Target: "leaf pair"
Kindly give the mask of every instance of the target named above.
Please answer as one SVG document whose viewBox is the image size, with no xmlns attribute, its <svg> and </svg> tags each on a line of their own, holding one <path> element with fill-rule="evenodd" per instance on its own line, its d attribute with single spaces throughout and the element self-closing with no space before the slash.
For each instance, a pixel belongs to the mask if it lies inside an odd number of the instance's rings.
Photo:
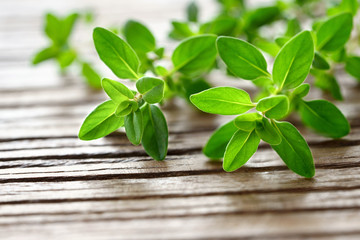
<svg viewBox="0 0 360 240">
<path fill-rule="evenodd" d="M 286 89 L 291 89 L 300 85 L 308 75 L 314 55 L 314 46 L 312 37 L 309 31 L 303 31 L 294 37 L 283 46 L 275 59 L 272 74 L 272 80 L 277 86 L 279 90 Z M 244 41 L 229 37 L 220 37 L 217 41 L 218 50 L 221 58 L 226 64 L 230 71 L 239 77 L 248 80 L 253 80 L 262 77 L 271 78 L 271 76 L 267 70 L 267 64 L 265 59 L 261 52 L 254 46 Z"/>
<path fill-rule="evenodd" d="M 243 128 L 244 118 L 240 119 L 235 119 L 235 123 L 231 121 L 221 127 L 213 133 L 203 150 L 205 155 L 213 159 L 224 158 L 223 167 L 225 171 L 235 171 L 246 163 L 253 155 L 257 149 L 261 139 L 269 143 L 278 154 L 284 162 L 291 170 L 300 175 L 309 178 L 314 176 L 315 170 L 313 159 L 310 149 L 306 141 L 294 126 L 287 122 L 277 122 L 275 121 L 271 123 L 265 118 L 259 121 L 259 117 L 251 116 L 256 119 L 255 122 L 262 123 L 257 125 L 254 129 L 247 131 L 236 127 L 239 123 Z"/>
</svg>

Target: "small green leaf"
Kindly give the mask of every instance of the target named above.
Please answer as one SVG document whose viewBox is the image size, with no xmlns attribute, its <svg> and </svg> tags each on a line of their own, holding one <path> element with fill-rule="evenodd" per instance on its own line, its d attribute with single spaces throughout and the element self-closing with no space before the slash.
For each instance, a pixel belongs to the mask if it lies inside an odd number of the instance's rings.
<svg viewBox="0 0 360 240">
<path fill-rule="evenodd" d="M 178 40 L 182 40 L 189 37 L 193 36 L 194 34 L 189 25 L 189 23 L 185 22 L 172 21 L 171 23 L 173 28 L 169 35 L 170 38 Z"/>
<path fill-rule="evenodd" d="M 235 171 L 246 163 L 253 155 L 256 151 L 260 142 L 260 139 L 254 131 L 249 132 L 240 130 L 238 130 L 233 136 L 227 146 L 225 152 L 223 166 L 224 170 L 228 172 Z"/>
<path fill-rule="evenodd" d="M 292 37 L 299 33 L 301 31 L 301 27 L 300 23 L 298 19 L 294 18 L 295 19 L 290 19 L 287 23 L 287 29 L 285 35 L 285 36 L 290 37 Z"/>
<path fill-rule="evenodd" d="M 261 38 L 259 37 L 254 40 L 253 44 L 264 52 L 267 53 L 273 57 L 275 57 L 278 53 L 280 51 L 280 47 L 274 42 L 266 39 L 265 38 Z"/>
<path fill-rule="evenodd" d="M 284 46 L 290 39 L 290 37 L 285 36 L 283 37 L 279 37 L 275 39 L 276 44 L 280 47 Z"/>
<path fill-rule="evenodd" d="M 81 127 L 78 135 L 81 140 L 92 140 L 100 138 L 105 136 L 113 132 L 124 125 L 124 117 L 117 117 L 115 114 L 116 106 L 112 100 L 108 100 L 100 105 L 87 116 L 84 122 Z"/>
<path fill-rule="evenodd" d="M 142 138 L 142 144 L 147 154 L 156 160 L 161 160 L 165 159 L 167 153 L 168 143 L 168 130 L 166 121 L 164 115 L 158 107 L 154 105 L 145 104 L 141 109 L 143 118 L 143 122 L 144 130 Z"/>
<path fill-rule="evenodd" d="M 352 56 L 354 57 L 348 57 L 346 60 L 346 64 L 345 68 L 346 72 L 347 72 L 354 77 L 359 81 L 360 81 L 360 57 L 356 56 Z"/>
<path fill-rule="evenodd" d="M 82 74 L 86 80 L 88 84 L 92 87 L 96 89 L 101 89 L 102 87 L 101 82 L 101 78 L 100 76 L 94 69 L 91 65 L 87 63 L 83 63 L 82 66 Z"/>
<path fill-rule="evenodd" d="M 125 117 L 125 129 L 127 137 L 131 143 L 135 145 L 139 145 L 141 141 L 143 133 L 144 128 L 143 125 L 142 113 L 140 109 L 136 110 L 138 111 L 133 112 L 126 116 Z"/>
<path fill-rule="evenodd" d="M 232 73 L 239 77 L 244 79 L 251 80 L 255 79 L 259 77 L 269 77 L 270 75 L 267 71 L 267 64 L 265 59 L 261 52 L 254 46 L 242 40 L 236 38 L 228 37 L 219 37 L 217 40 L 217 45 L 220 56 L 227 66 Z"/>
<path fill-rule="evenodd" d="M 138 80 L 138 71 L 140 63 L 138 58 L 134 50 L 123 40 L 119 37 L 113 33 L 103 28 L 98 27 L 94 29 L 93 36 L 95 47 L 98 53 L 100 58 L 112 71 L 116 76 L 122 79 L 127 79 Z"/>
<path fill-rule="evenodd" d="M 139 22 L 132 20 L 128 20 L 124 27 L 124 35 L 126 39 L 126 40 L 135 51 L 145 53 L 150 52 L 154 50 L 156 46 L 155 38 L 151 32 L 146 26 Z"/>
<path fill-rule="evenodd" d="M 168 74 L 168 70 L 164 67 L 162 66 L 157 66 L 156 65 L 155 70 L 156 75 L 161 76 L 165 76 Z"/>
<path fill-rule="evenodd" d="M 207 142 L 203 149 L 203 153 L 208 157 L 212 159 L 220 159 L 224 157 L 225 150 L 227 145 L 234 134 L 238 129 L 234 124 L 234 121 L 230 121 L 219 128 L 213 133 Z"/>
<path fill-rule="evenodd" d="M 330 52 L 335 51 L 343 47 L 348 40 L 350 36 L 352 28 L 352 15 L 349 13 L 343 13 L 330 18 L 326 22 L 322 23 L 317 32 L 317 49 L 320 51 L 326 51 Z"/>
<path fill-rule="evenodd" d="M 59 64 L 61 69 L 64 69 L 69 66 L 73 63 L 77 56 L 75 50 L 71 49 L 64 51 L 60 53 L 57 57 L 57 60 Z"/>
<path fill-rule="evenodd" d="M 326 59 L 318 52 L 315 52 L 314 59 L 312 65 L 312 67 L 323 70 L 327 70 L 330 69 L 330 66 Z"/>
<path fill-rule="evenodd" d="M 336 106 L 329 102 L 325 100 L 316 100 L 312 101 L 302 101 L 299 109 L 301 118 L 305 125 L 306 125 L 323 135 L 332 138 L 340 138 L 347 135 L 350 131 L 350 126 L 346 118 Z"/>
<path fill-rule="evenodd" d="M 274 122 L 273 125 L 277 129 L 281 136 L 282 140 L 280 144 L 271 146 L 278 154 L 287 166 L 291 170 L 298 174 L 307 178 L 312 178 L 315 174 L 315 168 L 311 151 L 306 141 L 295 127 L 291 123 L 285 122 Z"/>
<path fill-rule="evenodd" d="M 292 93 L 292 95 L 297 97 L 299 98 L 303 98 L 303 97 L 307 96 L 308 92 L 309 94 L 310 88 L 310 84 L 306 83 L 304 84 L 302 84 L 295 89 L 294 90 Z"/>
<path fill-rule="evenodd" d="M 279 18 L 281 14 L 281 9 L 277 6 L 269 6 L 265 7 L 260 7 L 248 12 L 247 13 L 244 17 L 245 27 L 247 30 L 251 30 L 256 29 L 262 26 L 270 23 L 274 21 Z"/>
<path fill-rule="evenodd" d="M 212 87 L 211 86 L 208 81 L 204 78 L 198 78 L 196 79 L 184 77 L 182 78 L 181 79 L 182 87 L 181 91 L 186 99 L 187 101 L 191 101 L 189 99 L 192 94 L 195 94 L 208 89 Z"/>
<path fill-rule="evenodd" d="M 233 35 L 235 31 L 237 31 L 238 22 L 236 18 L 228 16 L 220 16 L 215 19 L 205 23 L 200 26 L 199 33 L 203 34 L 207 33 L 208 34 L 214 34 L 220 36 L 224 36 Z"/>
<path fill-rule="evenodd" d="M 256 110 L 261 112 L 265 112 L 265 116 L 272 119 L 280 119 L 287 115 L 289 111 L 289 100 L 287 96 L 283 95 L 274 95 L 276 96 L 272 96 L 261 99 L 258 103 L 256 107 Z"/>
<path fill-rule="evenodd" d="M 229 115 L 234 115 L 243 113 L 255 107 L 251 100 L 249 94 L 243 90 L 235 88 L 229 87 L 215 87 L 190 96 L 190 100 L 194 105 L 202 111 L 214 114 Z"/>
<path fill-rule="evenodd" d="M 63 39 L 61 35 L 61 31 L 58 30 L 62 28 L 62 22 L 58 17 L 51 13 L 47 13 L 49 14 L 46 14 L 46 23 L 45 28 L 44 30 L 46 34 L 56 45 L 60 45 L 60 47 L 63 43 Z"/>
<path fill-rule="evenodd" d="M 154 53 L 159 57 L 157 58 L 162 59 L 164 56 L 165 48 L 163 47 L 159 47 L 161 48 L 156 48 L 158 49 L 154 50 Z"/>
<path fill-rule="evenodd" d="M 187 17 L 188 21 L 193 22 L 197 22 L 198 20 L 198 10 L 199 12 L 197 4 L 194 1 L 190 3 L 187 7 Z"/>
<path fill-rule="evenodd" d="M 330 93 L 334 99 L 339 100 L 343 100 L 343 97 L 341 91 L 340 86 L 333 74 L 319 70 L 311 69 L 311 73 L 315 78 L 314 85 L 322 90 Z"/>
<path fill-rule="evenodd" d="M 134 97 L 134 95 L 132 91 L 128 89 L 125 85 L 117 81 L 111 80 L 107 78 L 104 78 L 102 81 L 102 86 L 107 94 L 117 105 L 126 100 L 135 98 Z"/>
<path fill-rule="evenodd" d="M 296 87 L 300 85 L 306 78 L 309 72 L 314 56 L 314 47 L 312 37 L 309 31 L 303 31 L 294 37 L 282 47 L 274 62 L 273 71 L 273 80 L 276 85 L 281 89 L 291 89 Z"/>
<path fill-rule="evenodd" d="M 263 120 L 256 121 L 256 126 L 255 130 L 258 136 L 264 141 L 272 145 L 277 145 L 281 143 L 282 139 L 277 129 L 270 123 L 268 119 L 264 118 L 261 119 Z"/>
<path fill-rule="evenodd" d="M 63 46 L 67 41 L 70 35 L 76 21 L 79 15 L 75 13 L 70 15 L 63 19 L 61 19 L 54 15 L 55 14 L 48 13 L 46 16 L 46 21 L 45 32 L 49 38 L 53 41 L 55 45 L 59 46 Z"/>
<path fill-rule="evenodd" d="M 164 85 L 165 85 L 164 81 L 158 78 L 148 77 L 143 77 L 136 82 L 136 87 L 141 94 L 143 95 L 143 99 L 147 102 L 151 104 L 157 103 L 161 101 L 163 99 L 164 95 Z"/>
<path fill-rule="evenodd" d="M 180 43 L 174 51 L 172 56 L 172 60 L 175 70 L 176 70 L 186 75 L 195 76 L 202 74 L 210 69 L 213 65 L 215 61 L 217 53 L 215 43 L 216 39 L 216 35 L 201 35 L 189 38 Z"/>
<path fill-rule="evenodd" d="M 345 12 L 351 12 L 353 16 L 355 16 L 357 11 L 359 7 L 359 5 L 358 0 L 342 0 L 339 6 L 333 7 L 335 8 L 330 8 L 327 13 L 329 15 L 334 15 Z"/>
<path fill-rule="evenodd" d="M 118 105 L 115 112 L 116 116 L 120 117 L 128 115 L 134 110 L 132 109 L 138 109 L 138 103 L 132 100 L 126 100 L 122 102 L 118 104 Z"/>
<path fill-rule="evenodd" d="M 67 17 L 62 20 L 62 32 L 61 34 L 65 42 L 68 38 L 69 38 L 76 22 L 79 17 L 79 14 L 75 13 L 68 15 Z"/>
<path fill-rule="evenodd" d="M 256 125 L 256 121 L 262 119 L 262 116 L 258 113 L 245 113 L 247 114 L 242 114 L 235 118 L 234 122 L 236 127 L 244 131 L 253 131 Z"/>
<path fill-rule="evenodd" d="M 56 58 L 59 53 L 59 49 L 55 46 L 50 46 L 52 47 L 45 48 L 41 50 L 37 53 L 35 55 L 32 61 L 33 64 L 35 65 L 40 63 L 49 59 Z"/>
</svg>

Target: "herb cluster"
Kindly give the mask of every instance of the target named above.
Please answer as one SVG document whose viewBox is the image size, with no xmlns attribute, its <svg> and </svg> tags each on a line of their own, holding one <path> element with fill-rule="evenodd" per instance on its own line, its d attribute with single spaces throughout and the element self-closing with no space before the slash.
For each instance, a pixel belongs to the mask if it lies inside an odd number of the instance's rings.
<svg viewBox="0 0 360 240">
<path fill-rule="evenodd" d="M 221 12 L 208 22 L 199 22 L 199 7 L 193 2 L 187 7 L 187 21 L 173 21 L 170 37 L 181 41 L 171 55 L 172 68 L 168 69 L 160 64 L 167 59 L 164 48 L 158 46 L 155 37 L 147 27 L 139 22 L 130 19 L 124 26 L 121 32 L 123 37 L 103 28 L 95 28 L 93 34 L 94 45 L 100 58 L 119 79 L 127 79 L 135 82 L 136 92 L 118 81 L 103 78 L 100 84 L 110 99 L 100 105 L 88 115 L 80 129 L 79 138 L 83 140 L 91 140 L 103 137 L 124 126 L 129 142 L 135 145 L 142 144 L 147 154 L 158 161 L 166 158 L 168 144 L 168 129 L 165 117 L 158 105 L 174 97 L 182 97 L 190 102 L 203 112 L 222 115 L 237 115 L 234 119 L 217 129 L 209 139 L 203 150 L 204 154 L 212 159 L 224 158 L 223 167 L 225 171 L 234 171 L 246 163 L 257 150 L 261 140 L 270 145 L 290 169 L 299 175 L 309 178 L 314 176 L 315 170 L 312 153 L 306 141 L 300 133 L 290 122 L 284 121 L 290 114 L 298 114 L 303 124 L 323 136 L 336 139 L 347 135 L 351 129 L 347 120 L 338 108 L 330 102 L 322 99 L 309 101 L 304 99 L 310 91 L 311 84 L 305 82 L 310 73 L 315 80 L 313 85 L 331 93 L 334 99 L 342 100 L 340 85 L 334 75 L 335 68 L 341 63 L 349 74 L 360 80 L 360 57 L 351 54 L 358 45 L 351 37 L 354 16 L 358 7 L 357 0 L 344 0 L 328 8 L 327 17 L 320 19 L 312 14 L 315 6 L 324 2 L 315 0 L 282 2 L 278 1 L 273 5 L 256 8 L 248 8 L 244 0 L 218 0 Z M 206 78 L 211 69 L 224 69 L 226 74 L 242 79 L 252 81 L 258 88 L 257 96 L 252 99 L 246 91 L 229 86 L 212 88 Z M 59 49 L 55 54 L 40 53 L 34 58 L 34 63 L 51 58 L 57 59 L 61 66 L 61 55 L 71 50 L 67 41 L 73 24 L 68 24 L 60 37 L 48 30 L 45 31 L 53 43 L 50 48 Z M 278 21 L 286 22 L 287 26 L 285 33 L 275 38 L 262 35 L 263 27 L 269 27 Z M 311 31 L 303 30 L 299 20 L 304 17 L 313 22 Z M 268 71 L 268 64 L 262 52 L 274 57 L 272 72 Z M 57 20 L 58 27 L 71 20 Z M 54 24 L 48 19 L 47 26 Z"/>
</svg>

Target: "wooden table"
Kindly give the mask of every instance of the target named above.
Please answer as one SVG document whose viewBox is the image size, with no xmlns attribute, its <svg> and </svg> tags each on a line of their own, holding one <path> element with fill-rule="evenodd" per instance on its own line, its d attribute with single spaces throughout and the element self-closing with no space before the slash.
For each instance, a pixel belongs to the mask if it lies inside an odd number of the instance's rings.
<svg viewBox="0 0 360 240">
<path fill-rule="evenodd" d="M 60 77 L 50 62 L 36 68 L 30 67 L 31 54 L 47 43 L 41 32 L 42 17 L 45 9 L 67 14 L 71 9 L 95 9 L 99 26 L 121 25 L 128 18 L 140 19 L 148 24 L 160 39 L 159 44 L 174 46 L 165 36 L 169 28 L 169 18 L 181 19 L 186 0 L 177 1 L 159 0 L 155 1 L 139 0 L 128 1 L 66 0 L 59 1 L 37 0 L 1 0 L 0 7 L 0 239 L 28 240 L 55 239 L 324 239 L 360 239 L 360 149 L 359 90 L 354 80 L 344 75 L 340 75 L 346 100 L 337 104 L 350 120 L 352 128 L 350 135 L 341 140 L 333 141 L 319 137 L 301 127 L 297 119 L 293 119 L 308 140 L 313 152 L 317 169 L 315 179 L 304 179 L 289 171 L 271 149 L 263 143 L 258 152 L 245 167 L 233 173 L 226 173 L 222 170 L 221 163 L 211 162 L 201 154 L 201 148 L 213 129 L 226 119 L 198 113 L 184 104 L 166 109 L 166 117 L 169 123 L 170 134 L 169 154 L 165 162 L 156 162 L 147 157 L 141 147 L 131 146 L 123 133 L 115 133 L 106 138 L 86 143 L 77 139 L 78 129 L 87 113 L 105 98 L 104 94 L 89 90 L 76 74 Z M 103 71 L 104 76 L 111 76 L 94 52 L 91 40 L 91 27 L 81 26 L 74 40 L 81 51 Z M 203 0 L 199 3 L 205 8 L 204 17 L 211 15 L 215 8 L 209 1 Z M 252 90 L 246 81 L 232 81 L 225 84 L 232 84 Z M 216 72 L 212 78 L 216 83 Z M 311 97 L 319 97 L 317 92 Z"/>
</svg>

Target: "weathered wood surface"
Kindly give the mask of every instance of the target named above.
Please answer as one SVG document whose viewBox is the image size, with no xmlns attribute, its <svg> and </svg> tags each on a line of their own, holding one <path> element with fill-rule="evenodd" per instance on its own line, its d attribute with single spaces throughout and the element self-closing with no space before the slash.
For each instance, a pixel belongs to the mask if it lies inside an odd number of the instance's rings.
<svg viewBox="0 0 360 240">
<path fill-rule="evenodd" d="M 104 94 L 89 90 L 79 78 L 73 76 L 59 77 L 51 64 L 45 64 L 36 68 L 30 68 L 29 59 L 35 50 L 47 44 L 40 31 L 43 11 L 48 10 L 62 12 L 89 7 L 95 9 L 98 22 L 103 26 L 123 23 L 127 18 L 136 18 L 146 21 L 160 39 L 160 44 L 175 45 L 165 41 L 169 18 L 182 18 L 182 10 L 187 1 L 147 0 L 122 1 L 68 0 L 57 1 L 19 0 L 0 2 L 0 239 L 218 239 L 360 239 L 360 105 L 359 88 L 350 77 L 342 77 L 346 101 L 338 104 L 352 123 L 351 134 L 341 140 L 329 140 L 318 136 L 301 127 L 297 118 L 293 119 L 307 139 L 313 151 L 317 170 L 315 179 L 304 179 L 289 171 L 271 149 L 265 144 L 261 144 L 258 152 L 245 167 L 234 173 L 223 173 L 220 162 L 211 162 L 201 154 L 201 148 L 213 129 L 228 119 L 201 114 L 181 102 L 175 107 L 167 107 L 166 114 L 170 132 L 169 155 L 165 162 L 156 162 L 147 157 L 141 147 L 131 146 L 122 132 L 115 133 L 106 138 L 89 142 L 79 141 L 76 136 L 81 122 L 89 111 L 105 98 Z M 108 76 L 112 76 L 97 59 L 91 44 L 91 27 L 81 27 L 76 42 L 81 49 Z M 253 90 L 246 81 L 224 81 L 216 72 L 212 77 L 215 84 L 232 84 Z M 215 8 L 211 4 L 203 15 L 211 15 Z M 205 6 L 209 1 L 202 0 L 201 4 Z"/>
</svg>

